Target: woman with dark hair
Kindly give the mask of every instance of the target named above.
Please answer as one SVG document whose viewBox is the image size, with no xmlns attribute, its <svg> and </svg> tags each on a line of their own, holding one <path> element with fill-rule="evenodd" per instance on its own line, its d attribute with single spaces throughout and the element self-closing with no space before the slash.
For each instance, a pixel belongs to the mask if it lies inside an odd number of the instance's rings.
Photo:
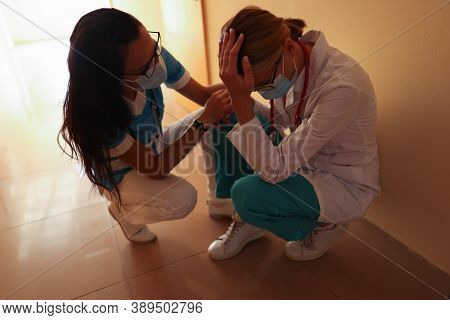
<svg viewBox="0 0 450 320">
<path fill-rule="evenodd" d="M 85 15 L 77 23 L 71 36 L 68 63 L 70 78 L 64 105 L 64 119 L 60 134 L 69 147 L 69 155 L 80 160 L 89 179 L 110 202 L 109 211 L 119 223 L 127 239 L 135 243 L 148 243 L 156 238 L 147 225 L 154 222 L 184 218 L 192 211 L 196 203 L 196 189 L 185 180 L 170 174 L 171 170 L 184 158 L 202 137 L 208 126 L 216 123 L 228 115 L 231 109 L 230 99 L 223 85 L 202 86 L 193 79 L 181 64 L 164 48 L 159 45 L 160 33 L 150 32 L 134 17 L 116 9 L 99 9 Z M 164 105 L 161 87 L 163 83 L 204 107 L 163 131 L 161 123 L 164 112 Z"/>
</svg>

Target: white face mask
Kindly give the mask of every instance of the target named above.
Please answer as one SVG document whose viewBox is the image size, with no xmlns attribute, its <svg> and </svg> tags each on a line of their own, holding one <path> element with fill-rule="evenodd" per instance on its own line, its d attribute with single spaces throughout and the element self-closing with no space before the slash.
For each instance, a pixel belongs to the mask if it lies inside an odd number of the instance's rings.
<svg viewBox="0 0 450 320">
<path fill-rule="evenodd" d="M 158 56 L 158 62 L 154 65 L 149 66 L 145 74 L 138 77 L 133 81 L 127 80 L 127 82 L 133 82 L 137 84 L 137 90 L 142 91 L 149 89 L 153 89 L 158 87 L 166 81 L 168 76 L 167 73 L 167 69 L 163 58 L 160 54 L 161 50 L 158 46 L 157 52 Z"/>
</svg>

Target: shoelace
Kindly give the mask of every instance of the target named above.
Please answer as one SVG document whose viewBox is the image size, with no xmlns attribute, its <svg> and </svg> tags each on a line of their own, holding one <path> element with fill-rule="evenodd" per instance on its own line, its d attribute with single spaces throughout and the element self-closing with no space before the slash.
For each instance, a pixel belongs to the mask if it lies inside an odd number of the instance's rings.
<svg viewBox="0 0 450 320">
<path fill-rule="evenodd" d="M 313 238 L 316 236 L 317 232 L 318 231 L 313 230 L 304 238 L 300 240 L 296 240 L 296 244 L 297 243 L 302 246 L 308 247 L 312 245 L 313 241 Z"/>
<path fill-rule="evenodd" d="M 296 242 L 300 245 L 304 246 L 309 247 L 314 243 L 314 239 L 318 236 L 318 234 L 326 230 L 330 230 L 336 228 L 337 226 L 336 224 L 328 223 L 330 224 L 325 224 L 327 225 L 317 227 L 310 232 L 305 238 L 300 240 L 296 240 Z"/>
<path fill-rule="evenodd" d="M 244 224 L 243 222 L 235 221 L 234 220 L 228 229 L 225 234 L 226 236 L 225 242 L 228 242 L 241 228 Z"/>
</svg>

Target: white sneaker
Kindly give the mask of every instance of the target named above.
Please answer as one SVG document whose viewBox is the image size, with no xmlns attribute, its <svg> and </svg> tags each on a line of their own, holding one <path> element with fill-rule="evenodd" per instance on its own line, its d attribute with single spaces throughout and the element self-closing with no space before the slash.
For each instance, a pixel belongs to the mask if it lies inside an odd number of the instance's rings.
<svg viewBox="0 0 450 320">
<path fill-rule="evenodd" d="M 235 210 L 232 202 L 231 198 L 225 199 L 215 198 L 211 198 L 207 200 L 207 201 L 209 216 L 212 218 L 232 218 Z"/>
<path fill-rule="evenodd" d="M 338 225 L 330 223 L 317 227 L 305 238 L 301 240 L 288 242 L 285 247 L 285 254 L 288 259 L 296 261 L 305 261 L 317 259 L 323 255 L 335 242 L 344 231 L 345 225 Z"/>
<path fill-rule="evenodd" d="M 236 255 L 244 248 L 246 244 L 263 236 L 266 232 L 265 230 L 251 225 L 244 222 L 234 220 L 225 234 L 221 236 L 210 245 L 208 249 L 208 253 L 211 259 L 216 260 L 222 260 L 230 258 Z"/>
<path fill-rule="evenodd" d="M 108 210 L 111 215 L 117 222 L 121 228 L 126 238 L 131 242 L 137 244 L 144 244 L 152 242 L 156 240 L 156 235 L 150 230 L 148 226 L 144 224 L 142 225 L 135 225 L 128 222 L 123 218 L 121 216 L 118 212 L 118 210 L 115 210 L 110 204 Z"/>
</svg>

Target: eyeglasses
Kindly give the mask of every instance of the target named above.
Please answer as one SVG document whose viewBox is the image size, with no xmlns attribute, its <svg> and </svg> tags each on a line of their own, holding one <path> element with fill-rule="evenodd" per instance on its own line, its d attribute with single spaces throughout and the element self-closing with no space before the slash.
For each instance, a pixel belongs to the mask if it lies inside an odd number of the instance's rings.
<svg viewBox="0 0 450 320">
<path fill-rule="evenodd" d="M 152 76 L 156 68 L 156 65 L 161 54 L 160 43 L 161 41 L 160 32 L 154 31 L 148 31 L 148 32 L 152 37 L 152 39 L 156 39 L 154 50 L 150 59 L 148 63 L 142 68 L 145 70 L 144 73 L 129 73 L 123 75 L 139 76 L 143 75 L 149 78 Z"/>
<path fill-rule="evenodd" d="M 270 80 L 267 84 L 265 84 L 255 87 L 254 91 L 267 91 L 271 90 L 275 88 L 274 81 L 275 81 L 276 73 L 277 70 L 281 59 L 283 55 L 283 52 L 281 52 L 280 56 L 277 60 L 275 64 L 275 67 L 272 76 Z"/>
</svg>

